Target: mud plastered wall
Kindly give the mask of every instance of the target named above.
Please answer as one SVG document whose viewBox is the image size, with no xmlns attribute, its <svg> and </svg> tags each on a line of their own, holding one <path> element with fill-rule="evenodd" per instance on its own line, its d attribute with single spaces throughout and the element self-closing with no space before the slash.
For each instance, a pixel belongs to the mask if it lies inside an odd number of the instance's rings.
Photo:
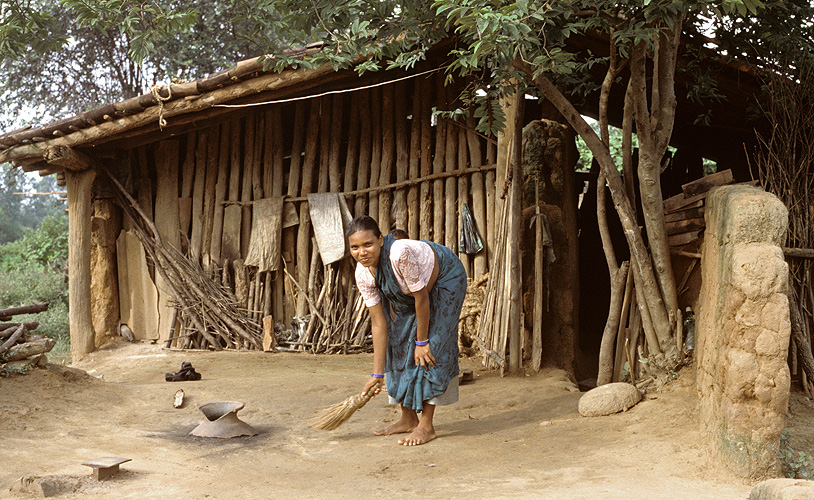
<svg viewBox="0 0 814 500">
<path fill-rule="evenodd" d="M 757 479 L 779 473 L 778 447 L 788 405 L 790 377 L 786 360 L 790 334 L 790 325 L 787 293 L 788 271 L 781 247 L 785 239 L 788 221 L 787 208 L 773 195 L 753 186 L 727 186 L 714 189 L 706 200 L 706 232 L 702 252 L 703 285 L 699 300 L 700 313 L 696 354 L 697 388 L 699 393 L 702 421 L 719 456 L 736 472 L 746 477 Z"/>
</svg>

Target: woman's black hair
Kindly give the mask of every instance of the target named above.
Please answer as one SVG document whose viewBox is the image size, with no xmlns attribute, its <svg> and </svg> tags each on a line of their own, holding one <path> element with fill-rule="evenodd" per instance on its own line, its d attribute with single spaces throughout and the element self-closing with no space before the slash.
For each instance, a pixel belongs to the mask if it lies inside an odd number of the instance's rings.
<svg viewBox="0 0 814 500">
<path fill-rule="evenodd" d="M 393 239 L 409 239 L 409 234 L 405 231 L 401 229 L 398 228 L 394 229 L 389 233 L 395 238 Z"/>
<path fill-rule="evenodd" d="M 367 230 L 372 232 L 376 238 L 382 236 L 377 222 L 371 217 L 367 215 L 362 215 L 353 219 L 349 224 L 345 234 L 346 238 L 359 231 L 363 231 Z"/>
</svg>

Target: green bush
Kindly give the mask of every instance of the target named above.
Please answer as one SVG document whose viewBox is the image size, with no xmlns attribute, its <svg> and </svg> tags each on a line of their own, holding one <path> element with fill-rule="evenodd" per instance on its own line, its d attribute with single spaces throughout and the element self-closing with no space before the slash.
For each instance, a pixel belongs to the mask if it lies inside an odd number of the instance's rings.
<svg viewBox="0 0 814 500">
<path fill-rule="evenodd" d="M 804 451 L 794 450 L 791 445 L 792 439 L 788 431 L 784 430 L 781 434 L 780 449 L 780 454 L 781 464 L 786 477 L 791 478 L 810 480 L 814 479 L 814 457 L 810 454 Z"/>
<path fill-rule="evenodd" d="M 52 212 L 40 224 L 36 230 L 27 230 L 21 239 L 0 246 L 0 308 L 10 307 L 43 302 L 49 302 L 49 310 L 37 314 L 14 316 L 13 321 L 37 321 L 41 324 L 34 333 L 52 338 L 58 343 L 51 353 L 51 360 L 64 360 L 70 351 L 68 308 L 68 293 L 66 269 L 67 255 L 67 218 L 62 212 Z"/>
</svg>

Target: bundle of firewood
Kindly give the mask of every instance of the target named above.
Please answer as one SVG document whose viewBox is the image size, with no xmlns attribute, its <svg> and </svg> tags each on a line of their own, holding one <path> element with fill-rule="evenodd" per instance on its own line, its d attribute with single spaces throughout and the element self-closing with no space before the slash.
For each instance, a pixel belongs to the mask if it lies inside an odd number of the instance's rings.
<svg viewBox="0 0 814 500">
<path fill-rule="evenodd" d="M 48 337 L 28 333 L 38 328 L 39 323 L 35 321 L 18 323 L 6 322 L 0 324 L 0 375 L 7 375 L 13 373 L 25 373 L 35 366 L 43 366 L 48 362 L 45 354 L 54 347 L 55 341 Z M 9 321 L 16 315 L 29 314 L 41 312 L 48 308 L 49 303 L 40 303 L 31 305 L 0 309 L 0 321 Z"/>
</svg>

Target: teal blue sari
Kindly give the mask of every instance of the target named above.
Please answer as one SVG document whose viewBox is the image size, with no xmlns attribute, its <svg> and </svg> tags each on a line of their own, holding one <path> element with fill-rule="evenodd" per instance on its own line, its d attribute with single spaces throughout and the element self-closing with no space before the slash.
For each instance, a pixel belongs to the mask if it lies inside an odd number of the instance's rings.
<svg viewBox="0 0 814 500">
<path fill-rule="evenodd" d="M 432 247 L 439 265 L 439 273 L 430 295 L 430 317 L 428 335 L 431 351 L 436 361 L 435 366 L 426 370 L 415 364 L 414 355 L 416 335 L 416 316 L 414 298 L 402 292 L 395 278 L 389 257 L 390 248 L 395 238 L 389 235 L 384 237 L 384 242 L 378 264 L 375 281 L 380 292 L 388 328 L 388 338 L 385 369 L 388 395 L 406 407 L 421 411 L 425 402 L 444 393 L 450 381 L 459 374 L 458 322 L 466 291 L 466 274 L 460 259 L 448 248 L 433 242 L 425 241 Z M 391 307 L 395 315 L 389 314 Z"/>
</svg>

